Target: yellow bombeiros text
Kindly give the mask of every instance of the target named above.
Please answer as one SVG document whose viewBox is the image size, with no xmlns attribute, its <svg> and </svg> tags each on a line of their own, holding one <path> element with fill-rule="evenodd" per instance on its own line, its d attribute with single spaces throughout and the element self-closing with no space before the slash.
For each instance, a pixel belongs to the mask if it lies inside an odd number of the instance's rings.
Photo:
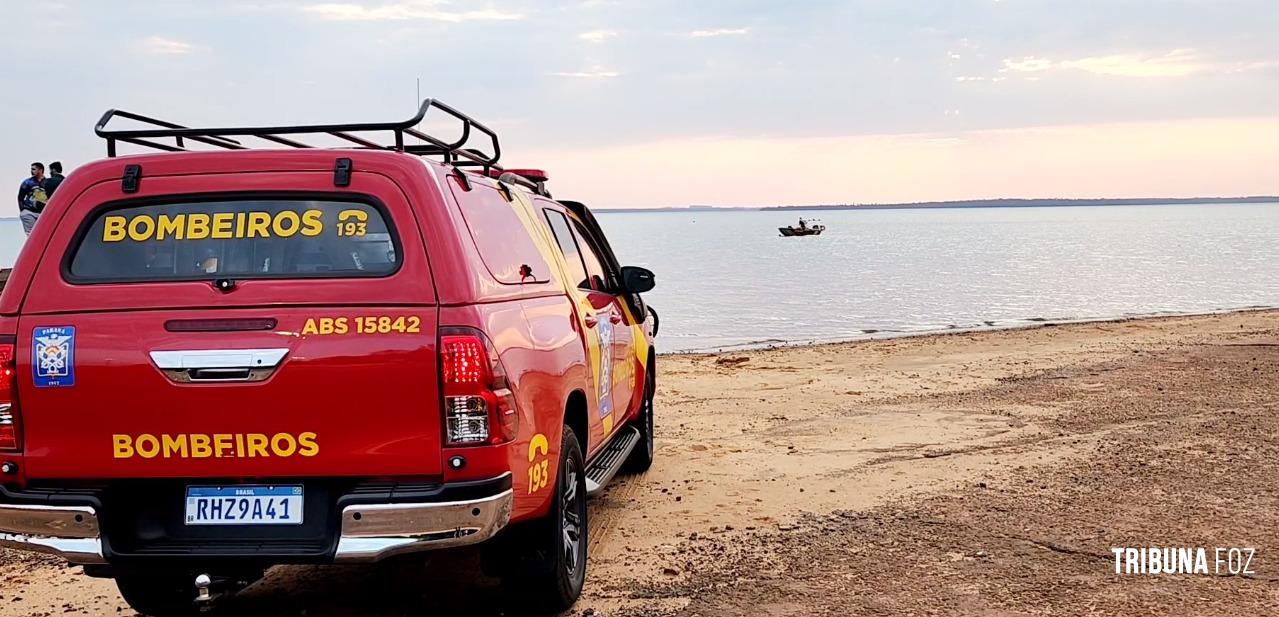
<svg viewBox="0 0 1279 617">
<path fill-rule="evenodd" d="M 287 458 L 295 456 L 314 457 L 320 452 L 315 432 L 304 432 L 296 435 L 289 433 L 277 433 L 273 435 L 258 433 L 243 433 L 154 435 L 144 434 L 135 436 L 120 434 L 113 435 L 114 459 L 127 459 L 138 457 L 146 459 L 163 458 L 197 459 L 208 458 Z"/>
<path fill-rule="evenodd" d="M 208 214 L 198 213 L 153 216 L 144 214 L 132 216 L 109 215 L 104 218 L 102 242 L 165 240 L 169 239 L 184 240 L 261 238 L 288 238 L 300 234 L 307 237 L 319 236 L 323 231 L 322 210 L 311 209 L 301 212 L 286 210 L 274 214 L 258 211 L 232 213 L 228 212 Z"/>
</svg>

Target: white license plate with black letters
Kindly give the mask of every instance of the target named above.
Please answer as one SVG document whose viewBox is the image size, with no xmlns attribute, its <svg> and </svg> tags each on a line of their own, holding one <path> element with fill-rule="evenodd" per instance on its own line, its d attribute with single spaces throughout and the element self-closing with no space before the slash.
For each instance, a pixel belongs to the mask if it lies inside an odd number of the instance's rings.
<svg viewBox="0 0 1279 617">
<path fill-rule="evenodd" d="M 185 524 L 190 526 L 203 525 L 301 525 L 303 521 L 303 486 L 256 486 L 200 487 L 187 487 L 185 510 Z"/>
</svg>

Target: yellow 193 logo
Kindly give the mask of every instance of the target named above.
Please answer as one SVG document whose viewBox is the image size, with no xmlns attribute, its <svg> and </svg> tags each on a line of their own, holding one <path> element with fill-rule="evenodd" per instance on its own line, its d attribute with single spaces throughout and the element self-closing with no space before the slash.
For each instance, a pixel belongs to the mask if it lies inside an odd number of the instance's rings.
<svg viewBox="0 0 1279 617">
<path fill-rule="evenodd" d="M 529 445 L 528 458 L 530 465 L 528 472 L 528 492 L 532 494 L 546 487 L 549 482 L 549 462 L 546 458 L 549 451 L 549 443 L 545 435 L 539 433 L 532 438 Z M 544 458 L 539 462 L 534 461 L 539 455 Z"/>
<path fill-rule="evenodd" d="M 339 213 L 338 219 L 338 223 L 336 227 L 338 236 L 351 237 L 361 237 L 366 235 L 367 229 L 368 214 L 363 211 L 355 209 L 348 209 Z"/>
</svg>

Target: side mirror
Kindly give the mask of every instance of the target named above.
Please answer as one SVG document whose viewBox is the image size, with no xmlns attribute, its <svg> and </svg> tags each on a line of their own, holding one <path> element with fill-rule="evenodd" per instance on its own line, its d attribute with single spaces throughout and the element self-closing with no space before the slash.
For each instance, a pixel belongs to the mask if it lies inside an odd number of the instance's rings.
<svg viewBox="0 0 1279 617">
<path fill-rule="evenodd" d="M 655 276 L 653 272 L 645 268 L 633 266 L 626 266 L 621 268 L 620 272 L 624 291 L 628 294 L 637 294 L 644 293 L 653 289 L 655 285 Z"/>
</svg>

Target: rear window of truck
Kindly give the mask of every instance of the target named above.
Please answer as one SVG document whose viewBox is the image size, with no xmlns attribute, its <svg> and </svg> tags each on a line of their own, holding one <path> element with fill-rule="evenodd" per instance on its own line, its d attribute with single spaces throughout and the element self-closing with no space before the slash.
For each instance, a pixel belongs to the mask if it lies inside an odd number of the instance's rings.
<svg viewBox="0 0 1279 617">
<path fill-rule="evenodd" d="M 64 273 L 72 283 L 93 283 L 269 278 L 343 277 L 384 276 L 397 270 L 400 258 L 396 233 L 379 208 L 366 202 L 289 199 L 230 199 L 218 201 L 187 201 L 108 208 L 98 213 L 80 234 Z"/>
</svg>

